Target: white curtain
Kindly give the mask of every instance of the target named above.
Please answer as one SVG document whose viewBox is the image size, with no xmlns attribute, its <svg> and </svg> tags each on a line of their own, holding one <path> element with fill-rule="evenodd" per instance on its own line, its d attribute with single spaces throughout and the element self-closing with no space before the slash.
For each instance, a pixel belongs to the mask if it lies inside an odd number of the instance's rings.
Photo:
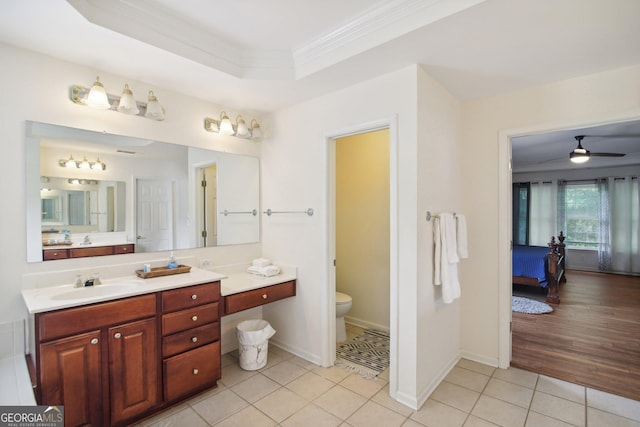
<svg viewBox="0 0 640 427">
<path fill-rule="evenodd" d="M 599 223 L 598 265 L 599 271 L 612 271 L 611 232 L 611 194 L 609 190 L 609 182 L 611 178 L 600 178 L 595 180 L 599 196 L 599 207 L 598 211 Z"/>
<path fill-rule="evenodd" d="M 556 186 L 554 182 L 533 182 L 530 188 L 531 193 L 530 206 L 530 217 L 529 244 L 533 246 L 546 246 L 549 242 L 552 236 L 556 236 L 560 230 L 556 230 L 556 205 L 557 201 Z"/>
<path fill-rule="evenodd" d="M 611 270 L 616 272 L 635 273 L 640 273 L 640 260 L 639 247 L 640 233 L 639 229 L 640 191 L 637 177 L 626 177 L 622 178 L 611 178 L 609 188 L 611 232 Z"/>
</svg>

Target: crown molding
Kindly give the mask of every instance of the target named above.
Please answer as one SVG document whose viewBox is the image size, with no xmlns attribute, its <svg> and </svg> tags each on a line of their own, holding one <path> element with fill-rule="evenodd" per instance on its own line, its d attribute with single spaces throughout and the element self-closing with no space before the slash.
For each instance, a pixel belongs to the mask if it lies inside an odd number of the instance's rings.
<svg viewBox="0 0 640 427">
<path fill-rule="evenodd" d="M 443 18 L 480 3 L 486 0 L 399 0 L 383 1 L 330 31 L 291 51 L 258 51 L 245 49 L 235 44 L 215 36 L 204 26 L 182 19 L 170 10 L 161 8 L 151 0 L 125 0 L 115 1 L 93 0 L 66 0 L 90 22 L 194 61 L 239 78 L 268 79 L 299 79 Z"/>
</svg>

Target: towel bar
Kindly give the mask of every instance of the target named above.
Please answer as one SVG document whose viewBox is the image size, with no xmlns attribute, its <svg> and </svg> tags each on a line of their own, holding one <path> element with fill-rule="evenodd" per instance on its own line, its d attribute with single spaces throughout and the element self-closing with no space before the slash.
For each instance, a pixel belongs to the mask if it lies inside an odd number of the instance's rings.
<svg viewBox="0 0 640 427">
<path fill-rule="evenodd" d="M 225 210 L 222 212 L 221 213 L 226 216 L 233 214 L 251 214 L 254 216 L 258 215 L 257 214 L 257 210 L 255 209 L 251 210 L 253 211 L 245 211 L 247 212 L 240 211 L 236 212 Z"/>
<path fill-rule="evenodd" d="M 429 221 L 434 217 L 438 215 L 432 215 L 430 211 L 427 211 L 426 214 L 426 221 Z M 456 217 L 456 213 L 454 211 L 453 216 Z"/>
<path fill-rule="evenodd" d="M 263 213 L 270 217 L 273 214 L 305 214 L 309 216 L 313 216 L 314 212 L 315 211 L 311 208 L 308 209 L 304 211 L 273 211 L 270 209 L 265 210 Z"/>
</svg>

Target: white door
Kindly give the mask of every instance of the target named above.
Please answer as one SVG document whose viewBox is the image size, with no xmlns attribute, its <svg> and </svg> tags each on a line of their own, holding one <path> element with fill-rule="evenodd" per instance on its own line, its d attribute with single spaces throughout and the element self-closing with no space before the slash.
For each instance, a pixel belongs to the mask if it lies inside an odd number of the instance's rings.
<svg viewBox="0 0 640 427">
<path fill-rule="evenodd" d="M 168 180 L 136 179 L 136 206 L 137 210 L 136 219 L 136 252 L 144 252 L 170 250 L 174 247 L 173 212 L 173 182 Z"/>
</svg>

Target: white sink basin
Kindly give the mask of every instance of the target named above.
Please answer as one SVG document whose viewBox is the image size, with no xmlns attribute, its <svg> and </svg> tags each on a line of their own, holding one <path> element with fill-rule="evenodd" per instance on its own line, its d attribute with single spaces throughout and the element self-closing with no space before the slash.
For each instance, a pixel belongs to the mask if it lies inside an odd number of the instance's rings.
<svg viewBox="0 0 640 427">
<path fill-rule="evenodd" d="M 78 288 L 74 288 L 51 296 L 50 299 L 57 300 L 72 300 L 105 296 L 114 295 L 134 289 L 138 287 L 139 283 L 117 283 L 115 284 L 109 284 Z"/>
</svg>

